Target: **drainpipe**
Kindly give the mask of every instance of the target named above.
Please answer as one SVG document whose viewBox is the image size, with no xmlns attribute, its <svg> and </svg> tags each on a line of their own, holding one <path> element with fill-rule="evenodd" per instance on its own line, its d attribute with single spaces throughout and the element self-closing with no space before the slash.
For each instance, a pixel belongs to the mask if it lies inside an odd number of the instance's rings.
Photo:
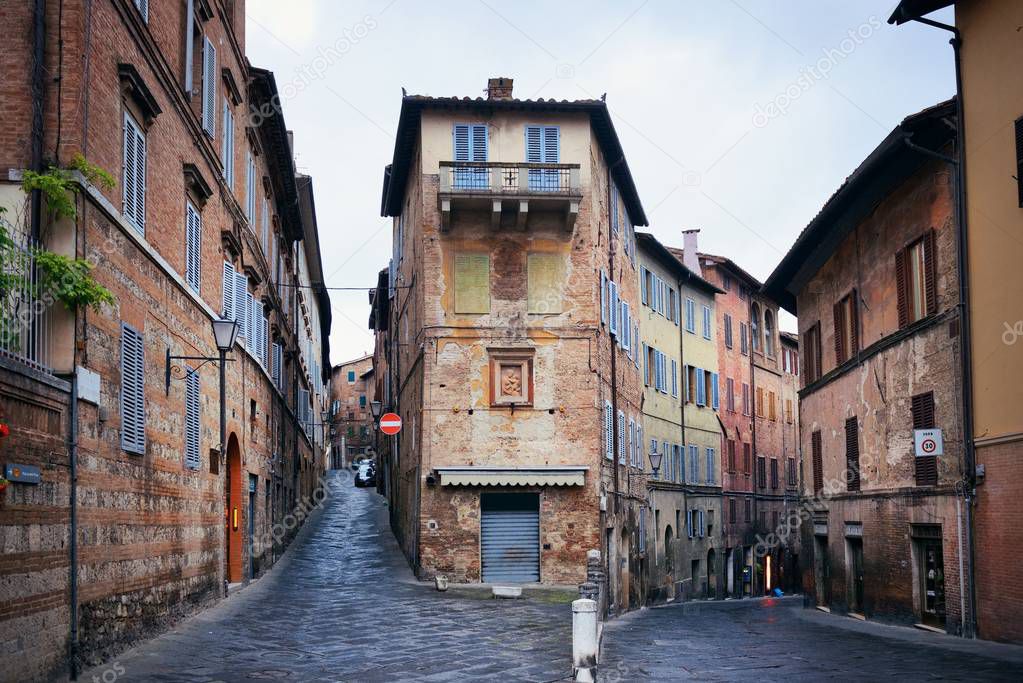
<svg viewBox="0 0 1023 683">
<path fill-rule="evenodd" d="M 750 289 L 747 307 L 747 329 L 749 340 L 748 346 L 750 369 L 750 384 L 749 401 L 751 413 L 751 460 L 750 464 L 751 488 L 751 526 L 756 529 L 758 517 L 758 495 L 757 491 L 758 461 L 756 435 L 757 403 L 756 404 L 755 354 L 754 337 L 752 325 L 753 319 L 752 311 L 753 299 L 753 291 Z M 757 585 L 756 564 L 756 559 L 751 556 L 751 598 L 756 597 L 755 589 Z M 757 336 L 759 336 L 760 322 L 758 318 Z"/>
<path fill-rule="evenodd" d="M 45 0 L 35 0 L 33 17 L 32 108 L 31 153 L 30 167 L 34 172 L 43 172 L 43 118 L 45 79 L 44 69 L 45 51 Z M 41 230 L 42 203 L 40 190 L 36 189 L 31 192 L 30 219 L 32 240 L 38 242 Z"/>
<path fill-rule="evenodd" d="M 966 182 L 965 125 L 961 60 L 962 37 L 957 27 L 922 17 L 912 19 L 919 23 L 951 32 L 953 36 L 949 42 L 953 49 L 956 90 L 956 159 L 947 159 L 952 164 L 954 172 L 957 232 L 957 260 L 959 299 L 958 303 L 961 341 L 960 368 L 962 383 L 964 466 L 964 483 L 962 495 L 965 505 L 967 548 L 967 561 L 968 615 L 963 615 L 963 637 L 975 638 L 977 629 L 976 608 L 976 587 L 974 577 L 975 556 L 976 552 L 974 534 L 973 506 L 976 496 L 976 473 L 973 418 L 972 339 L 970 320 L 969 293 L 967 193 Z M 930 152 L 908 143 L 912 147 L 926 153 Z M 931 152 L 932 156 L 941 156 Z"/>
</svg>

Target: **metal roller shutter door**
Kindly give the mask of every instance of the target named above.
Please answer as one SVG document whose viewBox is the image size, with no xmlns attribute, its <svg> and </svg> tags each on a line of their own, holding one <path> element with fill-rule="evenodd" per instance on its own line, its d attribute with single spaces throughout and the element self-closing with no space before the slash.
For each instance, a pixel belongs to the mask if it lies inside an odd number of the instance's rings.
<svg viewBox="0 0 1023 683">
<path fill-rule="evenodd" d="M 539 582 L 539 494 L 481 494 L 481 542 L 482 578 L 485 583 L 498 583 L 502 582 L 525 583 Z"/>
</svg>

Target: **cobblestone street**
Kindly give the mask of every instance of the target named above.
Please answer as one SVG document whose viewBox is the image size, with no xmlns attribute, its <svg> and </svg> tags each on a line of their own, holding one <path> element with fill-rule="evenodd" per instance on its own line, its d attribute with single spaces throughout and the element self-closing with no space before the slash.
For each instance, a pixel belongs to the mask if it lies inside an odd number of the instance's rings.
<svg viewBox="0 0 1023 683">
<path fill-rule="evenodd" d="M 344 478 L 309 521 L 283 559 L 267 576 L 162 636 L 125 653 L 107 665 L 82 674 L 83 680 L 164 681 L 235 681 L 269 679 L 303 681 L 487 680 L 514 681 L 552 681 L 571 676 L 571 596 L 545 590 L 521 601 L 493 600 L 483 590 L 453 589 L 444 594 L 415 582 L 389 530 L 383 499 L 370 489 L 354 489 L 348 476 Z"/>
<path fill-rule="evenodd" d="M 642 680 L 782 680 L 786 681 L 849 680 L 1023 680 L 1023 648 L 980 641 L 971 641 L 910 628 L 887 626 L 802 608 L 801 595 L 777 599 L 693 603 L 643 610 L 609 623 L 605 628 L 599 680 L 608 683 Z"/>
</svg>

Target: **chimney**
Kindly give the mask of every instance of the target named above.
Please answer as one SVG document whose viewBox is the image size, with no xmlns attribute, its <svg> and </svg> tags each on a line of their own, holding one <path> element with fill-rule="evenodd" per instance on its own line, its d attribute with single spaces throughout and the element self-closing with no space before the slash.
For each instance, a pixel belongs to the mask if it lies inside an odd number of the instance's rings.
<svg viewBox="0 0 1023 683">
<path fill-rule="evenodd" d="M 687 268 L 698 276 L 702 277 L 701 269 L 697 252 L 698 246 L 698 237 L 699 229 L 683 230 L 683 263 Z"/>
<path fill-rule="evenodd" d="M 487 100 L 509 100 L 513 99 L 512 93 L 513 89 L 513 79 L 502 77 L 488 78 L 487 95 Z"/>
</svg>

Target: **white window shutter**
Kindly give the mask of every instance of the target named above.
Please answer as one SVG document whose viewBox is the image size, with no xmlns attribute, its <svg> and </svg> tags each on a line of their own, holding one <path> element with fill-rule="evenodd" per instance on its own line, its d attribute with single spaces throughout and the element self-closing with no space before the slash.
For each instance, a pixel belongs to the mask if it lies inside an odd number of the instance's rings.
<svg viewBox="0 0 1023 683">
<path fill-rule="evenodd" d="M 123 194 L 123 214 L 130 224 L 141 234 L 145 235 L 146 151 L 146 141 L 140 127 L 129 114 L 125 113 L 124 124 L 123 177 L 124 181 Z"/>
<path fill-rule="evenodd" d="M 200 255 L 201 243 L 201 216 L 190 202 L 186 202 L 185 230 L 186 234 L 186 282 L 197 294 L 200 289 L 200 273 L 201 259 Z"/>
<path fill-rule="evenodd" d="M 216 73 L 217 69 L 216 62 L 216 49 L 211 42 L 208 37 L 204 36 L 203 52 L 202 93 L 201 109 L 203 130 L 211 138 L 215 138 L 216 120 Z M 192 27 L 188 26 L 187 31 L 191 32 Z"/>
<path fill-rule="evenodd" d="M 608 279 L 606 274 L 602 269 L 601 273 L 600 286 L 600 291 L 601 323 L 606 325 L 607 321 L 608 295 Z"/>
<path fill-rule="evenodd" d="M 237 319 L 235 307 L 235 272 L 232 264 L 228 262 L 224 262 L 222 283 L 223 289 L 222 315 L 223 319 L 232 320 Z"/>
<path fill-rule="evenodd" d="M 248 335 L 247 324 L 250 308 L 248 296 L 248 277 L 239 272 L 235 272 L 235 319 L 239 322 L 238 331 L 238 337 L 247 339 Z"/>
<path fill-rule="evenodd" d="M 121 348 L 121 446 L 124 451 L 144 456 L 146 446 L 144 385 L 145 379 L 144 344 L 142 335 L 132 327 L 122 323 Z"/>
<path fill-rule="evenodd" d="M 199 469 L 200 463 L 200 380 L 198 372 L 191 368 L 186 368 L 185 432 L 185 464 L 187 468 L 195 470 Z"/>
</svg>

